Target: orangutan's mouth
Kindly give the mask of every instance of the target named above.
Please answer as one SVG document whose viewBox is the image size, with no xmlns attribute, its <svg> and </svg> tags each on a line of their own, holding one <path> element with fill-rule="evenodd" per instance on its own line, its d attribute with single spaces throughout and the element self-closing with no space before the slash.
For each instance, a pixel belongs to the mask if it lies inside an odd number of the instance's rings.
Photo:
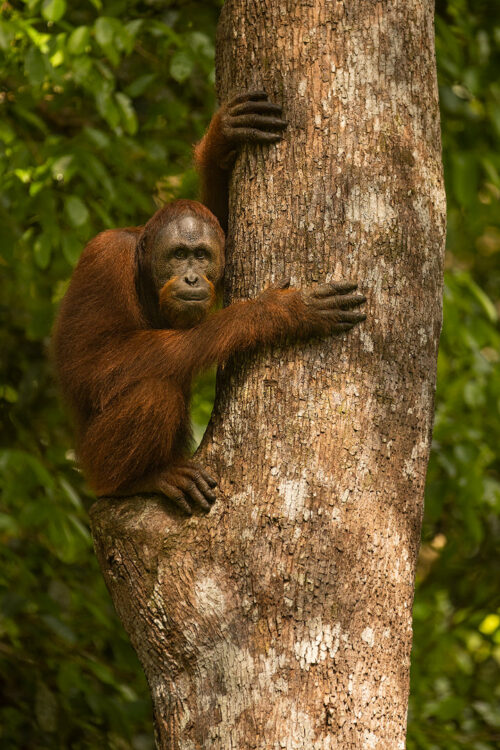
<svg viewBox="0 0 500 750">
<path fill-rule="evenodd" d="M 174 295 L 178 299 L 187 302 L 200 302 L 208 300 L 210 295 L 207 291 L 203 289 L 193 290 L 178 292 Z"/>
</svg>

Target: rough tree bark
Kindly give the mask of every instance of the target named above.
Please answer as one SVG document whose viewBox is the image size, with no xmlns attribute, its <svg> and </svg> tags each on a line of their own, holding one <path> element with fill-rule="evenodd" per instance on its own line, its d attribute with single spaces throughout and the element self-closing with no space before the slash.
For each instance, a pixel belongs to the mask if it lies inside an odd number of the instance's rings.
<svg viewBox="0 0 500 750">
<path fill-rule="evenodd" d="M 396 0 L 390 3 L 322 0 L 229 0 L 222 11 L 217 56 L 219 97 L 261 86 L 283 106 L 290 124 L 284 144 L 242 154 L 233 178 L 231 227 L 228 240 L 227 301 L 254 295 L 272 281 L 288 275 L 297 286 L 332 279 L 356 279 L 368 297 L 368 320 L 347 336 L 238 358 L 220 373 L 215 411 L 200 456 L 220 480 L 219 501 L 209 515 L 185 519 L 155 500 L 99 501 L 92 511 L 93 531 L 100 563 L 117 609 L 144 666 L 152 692 L 158 748 L 173 750 L 331 750 L 404 748 L 411 639 L 411 609 L 432 418 L 436 357 L 441 320 L 441 290 L 445 221 L 431 0 Z"/>
</svg>

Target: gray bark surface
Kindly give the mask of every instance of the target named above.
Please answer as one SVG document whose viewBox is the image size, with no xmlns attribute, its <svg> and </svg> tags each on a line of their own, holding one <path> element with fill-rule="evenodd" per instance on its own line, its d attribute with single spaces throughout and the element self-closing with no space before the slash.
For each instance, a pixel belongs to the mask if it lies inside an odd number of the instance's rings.
<svg viewBox="0 0 500 750">
<path fill-rule="evenodd" d="M 162 750 L 401 750 L 405 745 L 413 592 L 432 419 L 437 349 L 440 329 L 445 216 L 433 34 L 433 3 L 427 0 L 396 0 L 392 3 L 315 0 L 228 0 L 222 12 L 217 51 L 218 91 L 221 99 L 248 88 L 262 88 L 283 105 L 289 124 L 285 142 L 269 148 L 247 149 L 238 160 L 233 178 L 226 278 L 227 302 L 256 295 L 265 286 L 288 275 L 297 287 L 337 279 L 355 279 L 367 297 L 368 320 L 347 335 L 238 357 L 219 373 L 216 409 L 198 458 L 220 482 L 217 503 L 209 515 L 187 519 L 156 500 L 99 501 L 91 512 L 97 553 L 116 607 L 143 664 L 152 691 L 158 747 Z"/>
</svg>

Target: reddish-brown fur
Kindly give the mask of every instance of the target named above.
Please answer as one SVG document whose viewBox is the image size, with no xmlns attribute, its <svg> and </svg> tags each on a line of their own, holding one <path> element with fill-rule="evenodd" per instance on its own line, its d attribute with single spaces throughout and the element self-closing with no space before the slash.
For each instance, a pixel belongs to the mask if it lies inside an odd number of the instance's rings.
<svg viewBox="0 0 500 750">
<path fill-rule="evenodd" d="M 54 351 L 62 391 L 75 417 L 79 459 L 92 489 L 99 495 L 118 493 L 144 476 L 166 468 L 188 457 L 190 436 L 188 407 L 191 379 L 196 371 L 225 360 L 233 352 L 281 338 L 299 327 L 303 305 L 297 293 L 289 290 L 270 290 L 253 301 L 238 303 L 212 314 L 196 326 L 186 330 L 151 328 L 140 307 L 135 285 L 135 252 L 143 231 L 139 228 L 105 231 L 89 243 L 83 252 L 60 310 L 54 333 Z M 283 305 L 279 298 L 289 298 L 289 304 Z"/>
<path fill-rule="evenodd" d="M 53 336 L 53 351 L 62 392 L 75 418 L 78 457 L 90 485 L 97 495 L 125 494 L 140 491 L 162 491 L 188 509 L 183 498 L 187 491 L 205 508 L 214 499 L 209 477 L 196 475 L 188 462 L 191 434 L 189 416 L 189 403 L 192 375 L 197 371 L 225 360 L 234 352 L 284 339 L 288 336 L 307 336 L 350 328 L 365 316 L 338 310 L 344 300 L 344 310 L 360 304 L 364 298 L 348 294 L 356 285 L 330 285 L 310 294 L 284 288 L 268 289 L 255 300 L 238 303 L 208 315 L 192 326 L 162 327 L 162 314 L 173 302 L 169 292 L 172 280 L 165 283 L 158 293 L 151 279 L 152 251 L 159 236 L 178 216 L 193 215 L 210 225 L 218 258 L 210 289 L 220 279 L 223 269 L 223 233 L 215 217 L 204 205 L 190 201 L 178 201 L 161 208 L 143 227 L 111 230 L 99 234 L 84 249 L 60 309 Z M 198 160 L 212 191 L 225 195 L 228 174 L 211 167 L 223 154 L 220 120 L 214 123 L 198 151 Z M 219 175 L 218 186 L 212 181 Z"/>
</svg>

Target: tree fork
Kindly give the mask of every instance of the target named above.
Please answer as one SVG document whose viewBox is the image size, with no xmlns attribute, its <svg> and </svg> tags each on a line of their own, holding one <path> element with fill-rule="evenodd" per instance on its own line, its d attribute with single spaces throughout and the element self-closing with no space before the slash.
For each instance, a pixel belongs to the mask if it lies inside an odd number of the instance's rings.
<svg viewBox="0 0 500 750">
<path fill-rule="evenodd" d="M 357 280 L 368 299 L 368 320 L 348 335 L 237 358 L 219 374 L 217 400 L 210 426 L 198 457 L 219 480 L 219 499 L 209 515 L 186 518 L 157 499 L 100 500 L 92 510 L 93 535 L 101 567 L 116 607 L 143 664 L 153 697 L 157 746 L 162 750 L 333 750 L 405 748 L 413 592 L 432 419 L 437 349 L 440 329 L 445 216 L 433 34 L 433 3 L 428 0 L 359 3 L 322 0 L 228 0 L 221 14 L 217 52 L 218 93 L 223 100 L 240 90 L 264 88 L 273 100 L 282 101 L 289 126 L 284 143 L 242 153 L 234 171 L 226 278 L 226 301 L 252 296 L 275 280 L 289 276 L 293 285 L 344 278 Z"/>
</svg>

